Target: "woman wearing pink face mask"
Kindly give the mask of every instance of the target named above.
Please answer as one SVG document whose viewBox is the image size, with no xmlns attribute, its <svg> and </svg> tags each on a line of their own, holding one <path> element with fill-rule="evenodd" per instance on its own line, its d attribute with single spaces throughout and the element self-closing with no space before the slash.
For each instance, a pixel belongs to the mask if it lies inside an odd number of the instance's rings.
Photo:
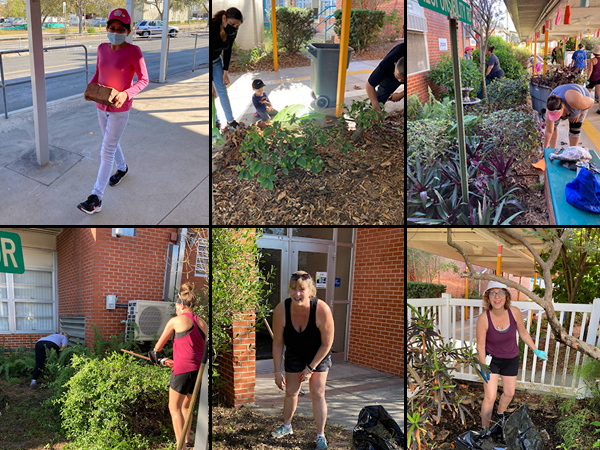
<svg viewBox="0 0 600 450">
<path fill-rule="evenodd" d="M 108 106 L 97 103 L 99 124 L 103 134 L 103 140 L 101 154 L 101 162 L 96 182 L 91 194 L 86 201 L 79 204 L 77 208 L 88 214 L 100 213 L 103 195 L 107 184 L 115 186 L 129 173 L 120 144 L 120 140 L 126 126 L 134 97 L 148 85 L 148 75 L 141 49 L 137 46 L 127 43 L 126 39 L 131 32 L 131 19 L 126 9 L 119 8 L 112 11 L 107 22 L 107 35 L 109 42 L 98 46 L 96 71 L 90 82 L 111 87 L 119 91 L 112 106 Z M 117 172 L 110 177 L 114 164 L 116 164 Z M 133 83 L 134 74 L 137 74 L 137 82 Z"/>
</svg>

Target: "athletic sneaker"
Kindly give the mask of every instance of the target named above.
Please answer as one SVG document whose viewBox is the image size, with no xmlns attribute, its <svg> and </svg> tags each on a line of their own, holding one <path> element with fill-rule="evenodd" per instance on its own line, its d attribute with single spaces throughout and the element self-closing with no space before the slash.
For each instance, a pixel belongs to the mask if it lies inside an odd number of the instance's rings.
<svg viewBox="0 0 600 450">
<path fill-rule="evenodd" d="M 232 121 L 227 123 L 227 124 L 231 129 L 235 129 L 240 126 L 238 122 L 235 120 Z"/>
<path fill-rule="evenodd" d="M 36 380 L 32 380 L 30 386 L 30 387 L 34 388 L 37 387 L 37 383 Z"/>
<path fill-rule="evenodd" d="M 84 202 L 81 203 L 76 207 L 87 214 L 93 214 L 101 211 L 101 201 L 96 195 L 93 194 L 88 197 L 88 199 Z"/>
<path fill-rule="evenodd" d="M 326 437 L 325 439 L 324 435 L 323 437 L 318 437 L 316 441 L 316 448 L 317 450 L 324 449 L 328 449 Z"/>
<path fill-rule="evenodd" d="M 272 437 L 276 438 L 280 438 L 284 436 L 289 434 L 293 434 L 293 431 L 291 427 L 287 428 L 283 425 L 279 426 L 274 432 L 271 433 Z"/>
<path fill-rule="evenodd" d="M 110 186 L 114 186 L 118 185 L 121 181 L 128 173 L 128 166 L 126 166 L 126 170 L 125 171 L 117 170 L 117 172 L 112 176 L 110 178 L 109 182 Z"/>
</svg>

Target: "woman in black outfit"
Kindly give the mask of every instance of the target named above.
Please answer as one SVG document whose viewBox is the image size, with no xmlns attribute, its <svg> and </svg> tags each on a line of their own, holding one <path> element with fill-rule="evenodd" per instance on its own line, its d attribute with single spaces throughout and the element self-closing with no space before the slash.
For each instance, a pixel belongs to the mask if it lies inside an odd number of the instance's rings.
<svg viewBox="0 0 600 450">
<path fill-rule="evenodd" d="M 272 433 L 272 437 L 279 438 L 292 433 L 291 423 L 297 404 L 301 383 L 308 380 L 309 384 L 314 416 L 317 426 L 316 449 L 327 449 L 327 443 L 324 433 L 327 411 L 324 392 L 328 372 L 331 365 L 331 351 L 334 335 L 334 325 L 332 313 L 328 305 L 316 297 L 316 287 L 310 275 L 302 270 L 292 274 L 289 286 L 290 297 L 276 307 L 273 314 L 273 351 L 275 383 L 281 390 L 285 389 L 284 412 L 284 423 Z M 284 346 L 286 347 L 285 360 L 285 375 L 280 372 Z"/>
<path fill-rule="evenodd" d="M 216 13 L 210 23 L 209 30 L 209 37 L 211 46 L 210 53 L 212 64 L 212 68 L 213 84 L 216 89 L 222 107 L 225 113 L 228 125 L 233 128 L 237 128 L 238 124 L 234 119 L 228 95 L 226 86 L 230 83 L 228 75 L 229 64 L 231 59 L 232 48 L 239 28 L 243 21 L 242 13 L 236 8 L 232 7 L 225 11 L 223 10 Z M 217 127 L 220 128 L 220 121 L 217 113 Z"/>
</svg>

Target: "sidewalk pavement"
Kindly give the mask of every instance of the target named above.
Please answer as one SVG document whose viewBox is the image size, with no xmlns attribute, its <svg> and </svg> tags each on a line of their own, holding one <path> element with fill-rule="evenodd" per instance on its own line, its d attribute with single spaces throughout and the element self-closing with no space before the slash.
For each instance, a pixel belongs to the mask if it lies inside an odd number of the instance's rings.
<svg viewBox="0 0 600 450">
<path fill-rule="evenodd" d="M 265 91 L 275 109 L 280 111 L 285 107 L 292 104 L 302 104 L 309 106 L 312 100 L 310 84 L 311 66 L 283 69 L 276 71 L 246 73 L 242 75 L 230 76 L 231 84 L 228 89 L 228 94 L 232 108 L 233 116 L 238 122 L 243 121 L 248 125 L 258 119 L 253 116 L 255 111 L 252 102 L 253 91 L 251 84 L 254 79 L 259 78 L 265 83 Z M 380 61 L 376 60 L 373 61 L 359 61 L 351 62 L 347 70 L 344 102 L 349 105 L 353 100 L 364 99 L 368 98 L 366 91 L 366 84 L 371 72 L 376 68 Z M 387 102 L 385 108 L 388 112 L 404 108 L 405 100 L 398 102 Z M 217 99 L 217 106 L 220 118 L 224 119 L 223 111 Z M 405 85 L 401 85 L 397 92 L 401 92 Z"/>
<path fill-rule="evenodd" d="M 346 362 L 334 362 L 328 376 L 325 393 L 328 409 L 328 422 L 340 425 L 351 431 L 356 424 L 360 410 L 365 406 L 382 405 L 404 431 L 404 397 L 404 380 L 395 376 L 362 366 Z M 283 412 L 284 392 L 279 390 L 273 381 L 272 360 L 257 362 L 254 408 L 261 413 L 280 417 L 283 421 Z M 312 417 L 312 405 L 309 390 L 308 383 L 303 383 L 303 388 L 305 395 L 299 397 L 296 413 L 303 414 Z"/>
<path fill-rule="evenodd" d="M 31 109 L 9 114 L 9 119 L 0 118 L 0 224 L 38 225 L 99 225 L 103 224 L 142 225 L 209 224 L 209 79 L 208 68 L 172 75 L 164 85 L 151 83 L 134 100 L 127 127 L 120 142 L 130 172 L 118 186 L 106 188 L 102 204 L 102 211 L 90 216 L 78 210 L 76 206 L 90 195 L 97 177 L 102 140 L 95 103 L 85 101 L 82 96 L 48 103 L 50 163 L 41 168 L 36 161 L 33 113 Z"/>
</svg>

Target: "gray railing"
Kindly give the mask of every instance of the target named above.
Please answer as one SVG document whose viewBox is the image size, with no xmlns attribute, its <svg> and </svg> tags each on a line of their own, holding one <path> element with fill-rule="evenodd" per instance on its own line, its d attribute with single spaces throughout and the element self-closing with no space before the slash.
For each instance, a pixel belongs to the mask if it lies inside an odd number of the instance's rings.
<svg viewBox="0 0 600 450">
<path fill-rule="evenodd" d="M 31 77 L 27 80 L 23 81 L 12 82 L 6 83 L 4 73 L 2 58 L 3 55 L 14 53 L 20 53 L 29 52 L 29 49 L 21 49 L 17 50 L 6 50 L 0 51 L 0 69 L 1 85 L 3 96 L 5 114 L 5 118 L 8 119 L 8 114 L 6 94 L 6 87 L 29 83 L 31 82 Z M 78 47 L 82 47 L 85 52 L 85 69 L 76 70 L 54 75 L 46 75 L 44 79 L 49 79 L 81 73 L 85 73 L 86 75 L 85 82 L 88 83 L 88 52 L 86 46 L 82 44 L 73 44 L 75 45 L 47 47 L 44 47 L 44 51 L 61 49 Z"/>
</svg>

